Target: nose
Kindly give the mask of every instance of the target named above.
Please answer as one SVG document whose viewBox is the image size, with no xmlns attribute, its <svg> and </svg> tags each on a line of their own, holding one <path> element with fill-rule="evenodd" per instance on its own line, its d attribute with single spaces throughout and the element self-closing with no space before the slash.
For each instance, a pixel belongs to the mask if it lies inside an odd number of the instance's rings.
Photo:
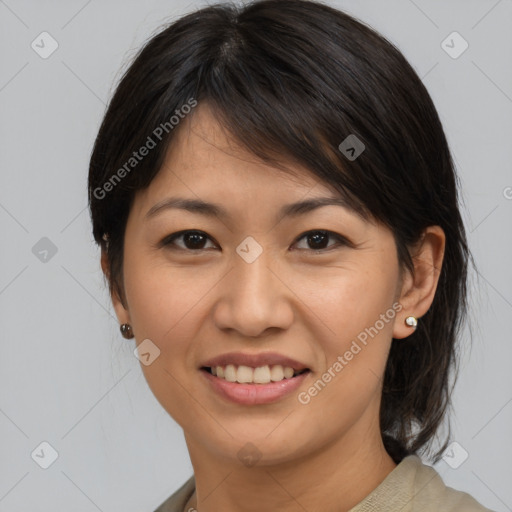
<svg viewBox="0 0 512 512">
<path fill-rule="evenodd" d="M 214 312 L 214 320 L 217 327 L 223 330 L 233 330 L 246 337 L 260 337 L 268 330 L 289 328 L 293 321 L 294 315 L 292 303 L 294 294 L 287 285 L 285 276 L 280 274 L 278 266 L 272 263 L 272 256 L 264 250 L 255 261 L 249 262 L 245 260 L 236 253 L 233 258 L 233 268 L 218 285 L 218 297 Z"/>
</svg>

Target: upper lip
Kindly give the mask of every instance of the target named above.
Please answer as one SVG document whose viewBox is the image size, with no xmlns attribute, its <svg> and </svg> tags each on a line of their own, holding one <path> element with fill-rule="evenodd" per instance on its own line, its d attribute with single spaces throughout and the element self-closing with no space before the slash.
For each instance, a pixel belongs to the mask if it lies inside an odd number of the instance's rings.
<svg viewBox="0 0 512 512">
<path fill-rule="evenodd" d="M 309 369 L 306 365 L 296 360 L 278 353 L 271 352 L 256 354 L 250 354 L 239 352 L 232 352 L 217 356 L 206 361 L 201 364 L 201 367 L 209 367 L 224 366 L 231 364 L 238 366 L 242 365 L 255 368 L 264 366 L 281 365 L 284 367 L 291 367 L 296 371 L 300 371 L 304 369 Z"/>
</svg>

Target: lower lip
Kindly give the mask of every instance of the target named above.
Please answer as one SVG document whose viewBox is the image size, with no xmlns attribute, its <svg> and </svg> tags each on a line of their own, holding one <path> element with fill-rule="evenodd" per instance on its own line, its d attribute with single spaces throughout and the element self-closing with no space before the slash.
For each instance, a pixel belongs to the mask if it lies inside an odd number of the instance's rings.
<svg viewBox="0 0 512 512">
<path fill-rule="evenodd" d="M 222 396 L 237 404 L 250 405 L 264 404 L 276 402 L 293 392 L 299 387 L 311 371 L 307 371 L 294 377 L 277 382 L 271 382 L 267 384 L 250 384 L 231 382 L 213 375 L 206 370 L 199 370 L 211 384 L 214 390 Z"/>
</svg>

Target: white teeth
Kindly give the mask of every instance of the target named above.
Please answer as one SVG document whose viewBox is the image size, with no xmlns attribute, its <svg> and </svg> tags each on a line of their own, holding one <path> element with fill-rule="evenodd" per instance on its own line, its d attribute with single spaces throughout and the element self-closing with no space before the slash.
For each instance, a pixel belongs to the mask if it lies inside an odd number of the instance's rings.
<svg viewBox="0 0 512 512">
<path fill-rule="evenodd" d="M 237 370 L 237 374 L 236 372 L 237 378 L 237 382 L 242 383 L 248 383 L 253 382 L 253 380 L 254 370 L 251 368 L 246 366 L 240 365 Z"/>
<path fill-rule="evenodd" d="M 263 367 L 258 367 L 254 369 L 254 379 L 253 379 L 255 383 L 264 384 L 268 384 L 271 380 L 271 374 L 269 366 L 268 365 Z"/>
<path fill-rule="evenodd" d="M 281 365 L 265 366 L 254 368 L 243 365 L 237 366 L 230 364 L 223 366 L 211 367 L 211 373 L 219 378 L 225 379 L 230 382 L 246 383 L 267 384 L 271 382 L 278 382 L 284 379 L 292 378 L 295 372 L 293 368 L 289 367 L 284 367 Z"/>
<path fill-rule="evenodd" d="M 279 381 L 284 379 L 284 371 L 282 366 L 281 365 L 277 365 L 272 367 L 271 372 L 271 380 L 274 381 Z"/>
<path fill-rule="evenodd" d="M 236 369 L 234 365 L 228 365 L 225 367 L 224 374 L 224 379 L 230 382 L 235 382 L 237 377 L 237 374 Z"/>
<path fill-rule="evenodd" d="M 289 367 L 285 367 L 284 370 L 284 376 L 285 378 L 289 378 L 293 377 L 294 372 L 293 368 Z"/>
</svg>

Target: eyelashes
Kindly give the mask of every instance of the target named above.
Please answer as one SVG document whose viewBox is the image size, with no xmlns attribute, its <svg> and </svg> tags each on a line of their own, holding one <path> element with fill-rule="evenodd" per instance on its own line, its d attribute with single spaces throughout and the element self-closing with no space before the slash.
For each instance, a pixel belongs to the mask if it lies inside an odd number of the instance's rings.
<svg viewBox="0 0 512 512">
<path fill-rule="evenodd" d="M 196 230 L 185 230 L 172 234 L 168 236 L 163 239 L 160 245 L 163 247 L 171 248 L 172 249 L 176 248 L 196 252 L 199 250 L 205 250 L 204 247 L 182 247 L 176 246 L 175 241 L 180 238 L 186 239 L 190 243 L 195 244 L 201 246 L 205 240 L 212 240 L 212 238 L 204 232 Z"/>
<path fill-rule="evenodd" d="M 160 247 L 172 250 L 186 251 L 191 253 L 214 249 L 219 246 L 214 239 L 204 232 L 199 230 L 183 230 L 167 236 L 158 244 Z M 304 239 L 306 246 L 312 245 L 312 248 L 308 247 L 296 250 L 305 251 L 316 254 L 323 253 L 345 246 L 354 247 L 354 245 L 345 237 L 337 233 L 327 230 L 322 230 L 318 229 L 305 232 L 298 237 L 293 244 L 295 246 Z M 329 241 L 333 238 L 337 243 L 324 245 L 325 241 Z M 176 244 L 181 238 L 183 246 Z M 208 242 L 213 242 L 213 246 L 208 247 Z"/>
</svg>

